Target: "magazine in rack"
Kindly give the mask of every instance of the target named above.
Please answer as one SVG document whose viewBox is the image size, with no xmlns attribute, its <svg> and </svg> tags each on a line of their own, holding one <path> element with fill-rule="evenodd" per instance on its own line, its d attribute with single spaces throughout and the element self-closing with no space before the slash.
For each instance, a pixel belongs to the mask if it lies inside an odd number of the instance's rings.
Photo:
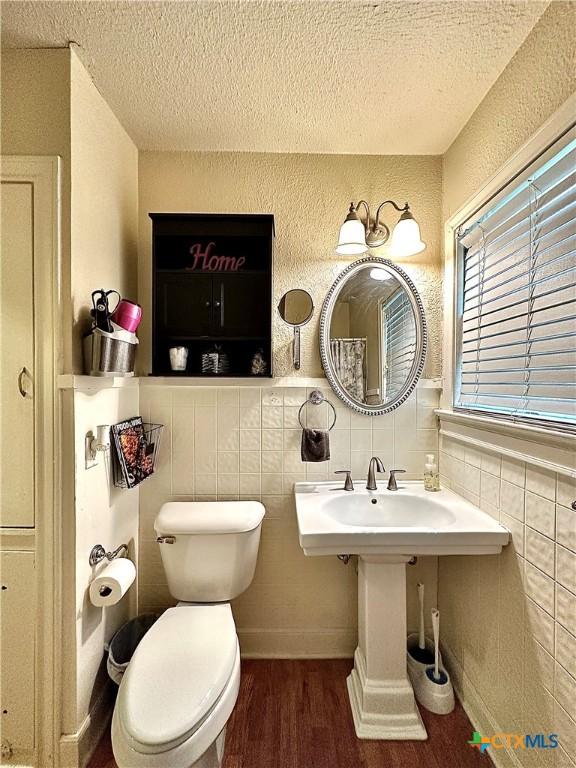
<svg viewBox="0 0 576 768">
<path fill-rule="evenodd" d="M 128 488 L 133 488 L 154 472 L 154 444 L 148 441 L 141 417 L 134 417 L 112 426 L 111 431 L 118 461 Z"/>
</svg>

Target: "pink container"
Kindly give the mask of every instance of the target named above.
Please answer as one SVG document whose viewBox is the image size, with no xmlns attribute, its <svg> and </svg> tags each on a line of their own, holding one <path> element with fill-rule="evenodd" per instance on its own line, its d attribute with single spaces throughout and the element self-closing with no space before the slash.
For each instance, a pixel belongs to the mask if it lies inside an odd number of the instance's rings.
<svg viewBox="0 0 576 768">
<path fill-rule="evenodd" d="M 128 300 L 122 299 L 118 304 L 111 317 L 112 321 L 122 328 L 130 332 L 135 333 L 140 323 L 142 314 L 142 310 L 141 306 Z"/>
</svg>

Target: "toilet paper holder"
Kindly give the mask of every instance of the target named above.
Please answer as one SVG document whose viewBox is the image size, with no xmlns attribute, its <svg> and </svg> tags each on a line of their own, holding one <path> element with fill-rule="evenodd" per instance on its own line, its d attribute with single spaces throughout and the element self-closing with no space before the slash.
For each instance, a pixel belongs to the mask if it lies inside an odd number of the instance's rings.
<svg viewBox="0 0 576 768">
<path fill-rule="evenodd" d="M 108 553 L 101 544 L 97 544 L 92 549 L 89 556 L 89 562 L 90 566 L 95 566 L 106 558 L 109 562 L 118 557 L 123 549 L 126 554 L 128 551 L 128 544 L 122 544 L 113 551 Z"/>
</svg>

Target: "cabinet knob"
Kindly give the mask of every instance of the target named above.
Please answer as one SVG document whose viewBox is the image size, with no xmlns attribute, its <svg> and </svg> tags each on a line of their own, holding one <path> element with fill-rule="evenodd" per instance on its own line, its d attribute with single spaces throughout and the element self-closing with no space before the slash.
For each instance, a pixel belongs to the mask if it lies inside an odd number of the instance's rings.
<svg viewBox="0 0 576 768">
<path fill-rule="evenodd" d="M 208 308 L 211 306 L 211 302 L 210 300 L 206 300 L 205 303 L 205 307 Z"/>
</svg>

